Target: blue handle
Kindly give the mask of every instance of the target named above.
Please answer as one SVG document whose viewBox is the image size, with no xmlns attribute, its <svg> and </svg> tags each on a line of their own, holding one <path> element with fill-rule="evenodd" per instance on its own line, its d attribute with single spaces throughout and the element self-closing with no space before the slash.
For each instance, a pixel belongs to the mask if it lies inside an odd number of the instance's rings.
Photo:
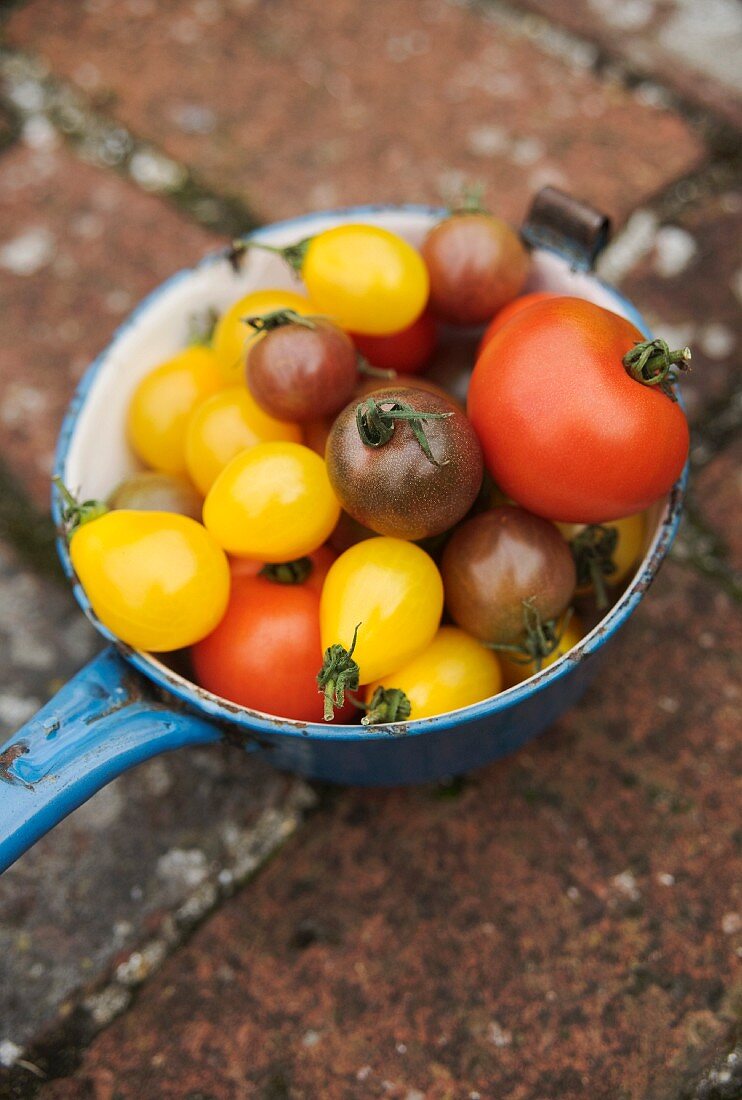
<svg viewBox="0 0 742 1100">
<path fill-rule="evenodd" d="M 216 742 L 222 737 L 218 726 L 198 716 L 169 709 L 154 696 L 146 682 L 111 646 L 85 667 L 54 698 L 0 748 L 0 874 L 56 824 L 114 778 L 131 767 L 161 753 L 181 746 Z"/>
</svg>

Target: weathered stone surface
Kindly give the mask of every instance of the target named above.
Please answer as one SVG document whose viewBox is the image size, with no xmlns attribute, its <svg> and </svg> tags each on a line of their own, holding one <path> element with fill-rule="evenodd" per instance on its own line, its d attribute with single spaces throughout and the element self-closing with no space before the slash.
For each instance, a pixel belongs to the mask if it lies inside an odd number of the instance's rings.
<svg viewBox="0 0 742 1100">
<path fill-rule="evenodd" d="M 735 0 L 613 0 L 521 0 L 520 5 L 545 16 L 545 26 L 540 32 L 548 38 L 550 25 L 561 24 L 576 34 L 598 44 L 612 57 L 622 59 L 637 73 L 670 87 L 689 101 L 700 104 L 736 126 L 742 125 L 742 76 L 736 59 L 742 49 L 742 12 Z"/>
<path fill-rule="evenodd" d="M 55 442 L 64 410 L 83 371 L 140 298 L 172 272 L 193 262 L 212 246 L 216 240 L 161 201 L 113 175 L 83 163 L 62 147 L 52 131 L 39 131 L 5 152 L 0 160 L 0 203 L 4 212 L 0 243 L 0 415 L 3 457 L 43 509 L 48 508 L 49 479 Z"/>
<path fill-rule="evenodd" d="M 564 1097 L 574 1100 L 675 1100 L 686 1095 L 727 1038 L 734 967 L 742 930 L 738 836 L 739 792 L 733 780 L 740 689 L 734 677 L 741 630 L 726 596 L 678 566 L 669 565 L 611 654 L 583 704 L 522 753 L 471 778 L 461 789 L 343 793 L 257 881 L 220 911 L 142 993 L 134 1009 L 96 1040 L 75 1077 L 41 1088 L 43 1100 L 91 1095 L 164 1100 L 177 1097 L 400 1098 L 501 1097 L 523 1100 Z"/>
<path fill-rule="evenodd" d="M 57 1019 L 72 991 L 98 980 L 116 962 L 122 962 L 196 893 L 228 887 L 251 850 L 255 822 L 270 833 L 271 817 L 277 844 L 299 788 L 238 749 L 191 750 L 152 761 L 111 784 L 37 845 L 0 879 L 0 1044 L 11 1042 L 20 1047 Z M 34 575 L 0 542 L 0 745 L 100 648 L 100 642 L 63 584 Z"/>
<path fill-rule="evenodd" d="M 738 440 L 711 460 L 694 482 L 694 501 L 701 515 L 710 528 L 721 536 L 731 569 L 742 576 L 742 525 L 739 520 L 742 513 L 742 441 Z"/>
<path fill-rule="evenodd" d="M 132 130 L 191 167 L 217 190 L 239 194 L 264 221 L 345 203 L 448 200 L 467 181 L 484 180 L 491 205 L 513 219 L 523 215 L 531 192 L 550 181 L 594 201 L 622 220 L 632 208 L 693 167 L 703 154 L 697 138 L 680 117 L 592 74 L 590 50 L 554 55 L 476 9 L 442 0 L 380 1 L 366 5 L 347 0 L 270 5 L 234 0 L 117 3 L 107 0 L 72 6 L 62 0 L 33 0 L 12 14 L 7 30 L 11 43 L 41 54 L 54 70 L 84 90 Z M 136 58 L 137 80 L 132 79 L 131 58 Z"/>
<path fill-rule="evenodd" d="M 738 241 L 742 207 L 742 193 L 730 189 L 691 204 L 673 223 L 660 224 L 656 216 L 647 210 L 637 212 L 618 241 L 608 253 L 599 269 L 620 287 L 647 318 L 657 335 L 665 337 L 674 348 L 689 344 L 693 350 L 692 371 L 683 378 L 682 389 L 692 422 L 702 421 L 710 407 L 729 397 L 738 377 L 742 307 L 742 285 L 740 278 Z"/>
</svg>

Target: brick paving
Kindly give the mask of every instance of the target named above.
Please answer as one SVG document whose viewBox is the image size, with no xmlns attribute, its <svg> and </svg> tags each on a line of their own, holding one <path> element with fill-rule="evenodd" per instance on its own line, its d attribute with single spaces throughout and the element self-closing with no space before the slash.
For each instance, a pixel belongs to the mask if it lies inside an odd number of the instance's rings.
<svg viewBox="0 0 742 1100">
<path fill-rule="evenodd" d="M 55 1098 L 362 1098 L 521 1100 L 729 1100 L 742 1092 L 740 1062 L 728 1060 L 740 1004 L 734 973 L 740 947 L 738 795 L 735 801 L 739 628 L 731 598 L 740 561 L 736 379 L 741 291 L 736 245 L 742 201 L 733 187 L 730 129 L 738 119 L 732 0 L 697 7 L 679 0 L 449 3 L 442 0 L 264 4 L 250 0 L 19 0 L 7 14 L 1 67 L 10 81 L 0 100 L 0 439 L 0 725 L 11 730 L 97 647 L 51 564 L 46 506 L 49 460 L 59 419 L 77 376 L 138 297 L 217 240 L 205 225 L 237 226 L 349 201 L 440 201 L 466 181 L 484 180 L 491 205 L 517 221 L 537 185 L 555 181 L 610 211 L 622 229 L 602 266 L 668 339 L 693 342 L 695 371 L 684 387 L 694 430 L 694 491 L 677 551 L 582 705 L 527 751 L 446 791 L 320 792 L 321 808 L 257 880 L 225 900 L 300 824 L 312 795 L 240 753 L 195 751 L 152 762 L 104 791 L 25 857 L 0 883 L 0 1096 Z M 700 130 L 678 104 L 686 102 L 706 112 Z M 65 107 L 50 105 L 45 80 Z"/>
<path fill-rule="evenodd" d="M 8 34 L 12 44 L 38 52 L 52 68 L 103 104 L 130 129 L 191 166 L 215 189 L 240 195 L 261 219 L 273 220 L 317 207 L 380 201 L 441 201 L 468 180 L 480 179 L 488 185 L 488 198 L 506 217 L 521 218 L 529 194 L 548 181 L 573 189 L 620 218 L 698 162 L 703 153 L 696 136 L 678 115 L 640 100 L 617 84 L 600 81 L 589 70 L 590 57 L 557 57 L 479 12 L 440 0 L 376 0 L 372 5 L 343 0 L 279 4 L 173 0 L 124 4 L 100 0 L 79 6 L 60 0 L 34 0 L 19 7 L 9 21 Z M 138 79 L 131 80 L 131 57 L 137 57 Z"/>
</svg>

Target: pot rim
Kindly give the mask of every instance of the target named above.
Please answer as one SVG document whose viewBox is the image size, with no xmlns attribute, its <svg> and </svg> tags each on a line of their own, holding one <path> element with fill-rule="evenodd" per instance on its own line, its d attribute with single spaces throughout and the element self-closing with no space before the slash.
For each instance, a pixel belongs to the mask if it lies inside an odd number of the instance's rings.
<svg viewBox="0 0 742 1100">
<path fill-rule="evenodd" d="M 62 530 L 61 509 L 57 493 L 52 489 L 51 513 L 58 530 L 57 548 L 65 574 L 72 584 L 77 602 L 100 634 L 115 645 L 125 658 L 154 684 L 183 703 L 217 721 L 239 727 L 248 734 L 301 736 L 318 740 L 371 740 L 402 736 L 415 736 L 475 721 L 515 707 L 577 669 L 584 660 L 596 653 L 631 616 L 650 586 L 675 537 L 681 517 L 689 466 L 687 462 L 681 475 L 670 492 L 651 543 L 634 576 L 620 598 L 576 646 L 555 663 L 525 681 L 483 701 L 433 717 L 370 727 L 292 721 L 254 711 L 215 696 L 169 668 L 157 656 L 126 646 L 97 619 L 72 567 L 67 541 Z M 55 451 L 54 475 L 64 478 L 67 460 L 78 419 L 100 371 L 117 342 L 161 296 L 194 272 L 224 261 L 230 249 L 224 248 L 206 254 L 197 264 L 174 273 L 145 296 L 129 314 L 85 372 L 65 413 Z M 439 218 L 447 212 L 441 207 L 417 204 L 368 204 L 315 212 L 267 225 L 244 235 L 245 240 L 265 240 L 291 229 L 305 230 L 313 221 L 365 219 L 375 215 L 410 214 Z M 634 305 L 592 272 L 588 274 L 621 306 L 624 313 L 648 337 L 652 336 L 648 325 Z M 551 252 L 564 260 L 559 251 L 545 248 L 536 251 Z"/>
</svg>

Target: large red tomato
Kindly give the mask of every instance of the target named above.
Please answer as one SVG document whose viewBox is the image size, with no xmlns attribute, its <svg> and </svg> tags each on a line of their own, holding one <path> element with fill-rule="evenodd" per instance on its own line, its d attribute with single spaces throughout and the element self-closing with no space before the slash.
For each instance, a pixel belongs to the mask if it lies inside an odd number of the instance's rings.
<svg viewBox="0 0 742 1100">
<path fill-rule="evenodd" d="M 533 292 L 519 296 L 501 308 L 494 316 L 483 333 L 478 350 L 479 356 L 493 337 L 509 320 L 523 310 L 541 301 L 558 296 L 552 292 Z"/>
<path fill-rule="evenodd" d="M 225 616 L 215 630 L 190 650 L 197 683 L 215 694 L 246 707 L 289 719 L 311 722 L 323 722 L 323 701 L 317 689 L 316 677 L 322 661 L 319 615 L 319 593 L 305 584 L 283 585 L 264 578 L 243 576 L 233 580 L 230 600 Z M 340 721 L 348 721 L 353 708 L 346 707 L 338 716 Z"/>
<path fill-rule="evenodd" d="M 527 509 L 548 519 L 594 524 L 620 518 L 643 510 L 669 491 L 683 469 L 689 449 L 689 429 L 682 409 L 657 387 L 643 384 L 630 375 L 621 360 L 644 337 L 629 321 L 582 299 L 559 297 L 537 303 L 515 317 L 494 336 L 475 365 L 468 397 L 468 412 L 483 445 L 487 468 L 503 492 Z"/>
</svg>

